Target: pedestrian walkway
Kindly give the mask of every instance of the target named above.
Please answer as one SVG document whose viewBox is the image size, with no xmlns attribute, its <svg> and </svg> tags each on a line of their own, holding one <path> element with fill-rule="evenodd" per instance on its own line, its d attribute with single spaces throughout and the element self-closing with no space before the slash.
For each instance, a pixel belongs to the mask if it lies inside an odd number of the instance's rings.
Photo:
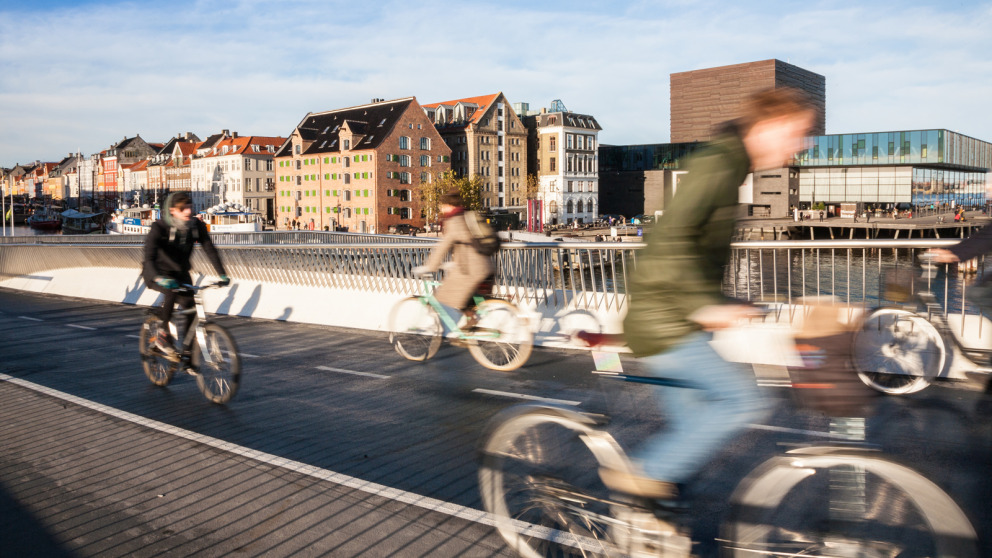
<svg viewBox="0 0 992 558">
<path fill-rule="evenodd" d="M 441 513 L 354 488 L 258 460 L 231 443 L 229 450 L 152 427 L 103 412 L 99 405 L 83 406 L 50 390 L 34 390 L 28 382 L 14 383 L 0 380 L 0 426 L 0 556 L 321 556 L 500 556 L 506 552 L 491 528 L 448 512 Z"/>
</svg>

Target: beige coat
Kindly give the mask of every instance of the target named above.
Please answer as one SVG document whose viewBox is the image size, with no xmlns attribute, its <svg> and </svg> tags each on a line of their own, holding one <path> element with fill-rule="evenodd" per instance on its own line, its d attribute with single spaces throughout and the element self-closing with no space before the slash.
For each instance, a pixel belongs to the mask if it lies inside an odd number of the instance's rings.
<svg viewBox="0 0 992 558">
<path fill-rule="evenodd" d="M 448 253 L 452 251 L 452 262 L 444 268 L 445 272 L 443 283 L 435 293 L 436 297 L 442 304 L 463 310 L 468 305 L 478 285 L 493 273 L 493 264 L 491 258 L 478 253 L 472 245 L 472 238 L 465 222 L 463 213 L 447 218 L 443 224 L 443 235 L 441 240 L 432 251 L 425 266 L 430 272 L 440 269 Z"/>
</svg>

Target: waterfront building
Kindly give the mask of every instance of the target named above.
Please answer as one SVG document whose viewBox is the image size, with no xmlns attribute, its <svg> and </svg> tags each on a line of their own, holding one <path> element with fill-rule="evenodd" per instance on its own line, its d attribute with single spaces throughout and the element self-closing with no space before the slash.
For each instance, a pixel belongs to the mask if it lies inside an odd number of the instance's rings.
<svg viewBox="0 0 992 558">
<path fill-rule="evenodd" d="M 685 158 L 704 143 L 694 142 L 674 144 L 611 145 L 600 145 L 599 150 L 600 169 L 599 174 L 599 214 L 623 215 L 628 218 L 639 214 L 654 215 L 662 212 L 676 190 L 681 177 L 685 175 L 684 165 Z"/>
<path fill-rule="evenodd" d="M 122 201 L 125 195 L 123 182 L 123 168 L 143 159 L 150 157 L 156 153 L 155 149 L 138 135 L 131 138 L 126 137 L 100 154 L 100 163 L 97 190 L 97 205 L 103 209 L 108 210 L 117 207 Z"/>
<path fill-rule="evenodd" d="M 222 134 L 211 136 L 199 146 L 191 162 L 192 194 L 195 208 L 204 209 L 220 203 L 236 203 L 262 215 L 266 222 L 275 222 L 275 175 L 274 159 L 276 151 L 287 139 L 282 137 L 244 136 L 224 130 Z"/>
<path fill-rule="evenodd" d="M 423 227 L 425 223 L 422 209 L 420 184 L 429 182 L 450 169 L 451 151 L 414 97 L 387 101 L 375 99 L 369 104 L 317 113 L 307 113 L 275 155 L 277 228 L 285 229 L 294 219 L 309 229 L 311 222 L 316 230 L 346 228 L 352 232 L 387 232 L 390 226 L 402 224 Z"/>
<path fill-rule="evenodd" d="M 148 184 L 147 180 L 149 159 L 143 159 L 124 168 L 123 182 L 124 184 L 124 199 L 123 203 L 132 207 L 152 202 L 147 198 Z"/>
<path fill-rule="evenodd" d="M 526 200 L 527 146 L 527 132 L 518 115 L 514 113 L 504 94 L 500 93 L 422 105 L 424 111 L 451 150 L 451 169 L 459 177 L 480 176 L 482 186 L 481 199 L 486 208 L 522 208 Z"/>
<path fill-rule="evenodd" d="M 938 205 L 985 207 L 987 174 L 992 170 L 992 144 L 945 129 L 927 129 L 906 131 L 824 135 L 806 138 L 803 150 L 795 157 L 794 166 L 798 171 L 799 206 L 805 209 L 821 202 L 827 205 L 851 203 L 883 208 Z"/>
<path fill-rule="evenodd" d="M 671 125 L 670 140 L 673 144 L 710 140 L 720 125 L 737 116 L 741 104 L 749 95 L 765 89 L 788 86 L 804 91 L 813 103 L 816 116 L 811 135 L 826 134 L 826 93 L 824 76 L 776 59 L 767 60 L 675 73 L 670 74 L 670 111 Z"/>
<path fill-rule="evenodd" d="M 538 180 L 537 198 L 542 208 L 542 222 L 550 225 L 563 224 L 588 223 L 595 219 L 599 212 L 599 176 L 598 133 L 602 128 L 593 116 L 569 111 L 560 100 L 555 100 L 551 107 L 531 112 L 527 104 L 521 102 L 516 106 L 528 131 L 528 173 L 536 175 Z"/>
</svg>

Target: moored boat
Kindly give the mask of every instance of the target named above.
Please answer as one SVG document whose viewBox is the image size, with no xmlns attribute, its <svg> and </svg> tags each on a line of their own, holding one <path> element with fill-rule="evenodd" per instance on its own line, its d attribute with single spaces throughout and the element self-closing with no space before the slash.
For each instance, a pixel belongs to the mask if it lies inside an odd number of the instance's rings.
<svg viewBox="0 0 992 558">
<path fill-rule="evenodd" d="M 262 232 L 262 220 L 261 215 L 250 211 L 239 204 L 233 203 L 227 203 L 219 204 L 199 213 L 198 217 L 207 225 L 209 231 L 213 233 L 228 232 Z"/>
<path fill-rule="evenodd" d="M 63 234 L 85 234 L 102 233 L 105 214 L 101 212 L 99 213 L 83 213 L 73 209 L 62 212 L 62 230 Z"/>
<path fill-rule="evenodd" d="M 61 219 L 59 214 L 53 210 L 47 207 L 37 209 L 26 219 L 26 223 L 33 229 L 38 230 L 58 230 L 61 225 Z"/>
<path fill-rule="evenodd" d="M 158 208 L 152 208 L 146 205 L 141 207 L 125 207 L 117 210 L 107 225 L 107 232 L 111 234 L 135 234 L 142 235 L 148 233 L 153 222 L 159 218 L 160 212 Z"/>
</svg>

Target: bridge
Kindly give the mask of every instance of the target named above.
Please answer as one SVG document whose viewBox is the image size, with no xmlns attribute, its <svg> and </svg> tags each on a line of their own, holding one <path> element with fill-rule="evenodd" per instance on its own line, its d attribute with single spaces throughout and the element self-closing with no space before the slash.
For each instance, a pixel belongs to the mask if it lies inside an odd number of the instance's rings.
<svg viewBox="0 0 992 558">
<path fill-rule="evenodd" d="M 593 379 L 589 355 L 552 341 L 554 324 L 526 367 L 508 375 L 481 369 L 463 349 L 445 345 L 435 359 L 420 364 L 401 360 L 378 328 L 300 320 L 307 297 L 293 298 L 294 288 L 310 296 L 366 289 L 383 298 L 404 296 L 415 288 L 402 270 L 420 260 L 429 246 L 369 244 L 365 247 L 300 242 L 248 246 L 226 242 L 222 249 L 238 285 L 255 280 L 262 293 L 292 301 L 293 309 L 283 320 L 239 315 L 245 307 L 238 293 L 218 320 L 231 329 L 244 354 L 244 383 L 237 397 L 225 408 L 204 401 L 191 378 L 179 377 L 167 388 L 152 387 L 141 373 L 136 337 L 150 293 L 135 291 L 134 245 L 0 245 L 0 270 L 6 278 L 0 288 L 0 516 L 5 520 L 0 554 L 60 556 L 242 555 L 425 556 L 510 556 L 478 501 L 476 445 L 492 415 L 512 404 L 537 398 L 589 411 L 607 411 L 615 418 L 610 429 L 627 448 L 635 444 L 650 426 L 662 420 L 642 386 Z M 992 555 L 987 536 L 992 519 L 987 500 L 992 484 L 987 472 L 992 456 L 992 426 L 988 399 L 968 381 L 939 385 L 907 398 L 883 398 L 868 425 L 869 441 L 934 481 L 963 508 L 982 537 L 983 555 Z M 547 269 L 551 279 L 504 279 L 500 285 L 543 317 L 578 313 L 591 320 L 623 306 L 622 270 L 633 263 L 627 255 L 598 261 L 615 262 L 611 284 L 579 260 L 582 248 L 508 246 L 500 270 Z M 778 451 L 778 445 L 818 441 L 828 436 L 827 418 L 794 410 L 786 389 L 764 389 L 779 405 L 768 423 L 754 425 L 701 474 L 697 512 L 690 521 L 699 556 L 716 555 L 720 520 L 730 491 L 749 469 Z M 794 254 L 775 256 L 795 265 L 787 283 L 777 284 L 757 266 L 738 290 L 788 300 L 798 285 L 816 283 L 802 279 L 801 247 Z M 123 298 L 51 292 L 95 272 L 102 278 L 88 288 Z M 348 267 L 379 270 L 362 279 L 338 276 Z M 279 273 L 277 267 L 294 258 L 307 260 Z M 624 356 L 624 367 L 637 374 L 640 363 Z M 738 251 L 767 250 L 756 244 Z"/>
</svg>

